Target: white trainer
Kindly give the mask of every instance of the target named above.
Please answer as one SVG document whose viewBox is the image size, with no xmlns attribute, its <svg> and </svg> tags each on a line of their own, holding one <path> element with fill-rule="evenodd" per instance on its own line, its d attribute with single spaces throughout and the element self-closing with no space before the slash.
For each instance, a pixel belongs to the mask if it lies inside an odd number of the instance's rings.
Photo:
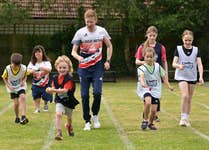
<svg viewBox="0 0 209 150">
<path fill-rule="evenodd" d="M 90 131 L 91 130 L 91 126 L 90 122 L 87 122 L 85 125 L 84 129 L 82 130 L 86 131 Z"/>
<path fill-rule="evenodd" d="M 93 122 L 94 128 L 100 128 L 101 126 L 100 121 L 99 123 L 99 119 L 97 115 L 94 115 L 93 118 Z"/>
<path fill-rule="evenodd" d="M 188 127 L 192 126 L 191 125 L 188 119 L 186 120 L 185 121 L 185 125 Z"/>
<path fill-rule="evenodd" d="M 40 109 L 37 109 L 33 112 L 36 114 L 40 113 Z"/>
<path fill-rule="evenodd" d="M 181 119 L 179 125 L 181 126 L 185 126 L 183 127 L 188 126 L 186 124 L 186 120 L 185 119 Z"/>
</svg>

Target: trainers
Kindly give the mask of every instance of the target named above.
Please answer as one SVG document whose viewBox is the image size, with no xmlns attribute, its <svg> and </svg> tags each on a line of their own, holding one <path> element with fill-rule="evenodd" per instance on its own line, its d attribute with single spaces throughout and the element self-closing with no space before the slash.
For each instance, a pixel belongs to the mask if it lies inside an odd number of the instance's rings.
<svg viewBox="0 0 209 150">
<path fill-rule="evenodd" d="M 93 122 L 94 128 L 100 128 L 101 126 L 97 115 L 94 115 L 93 118 Z"/>
<path fill-rule="evenodd" d="M 186 120 L 185 119 L 181 119 L 179 125 L 185 127 L 186 127 Z"/>
<path fill-rule="evenodd" d="M 191 125 L 188 119 L 186 120 L 185 121 L 185 125 L 188 127 L 192 126 Z"/>
<path fill-rule="evenodd" d="M 149 124 L 148 127 L 150 130 L 157 130 L 157 129 L 154 124 Z"/>
<path fill-rule="evenodd" d="M 30 121 L 25 117 L 23 117 L 22 119 L 21 117 L 20 124 L 24 125 L 28 123 Z"/>
<path fill-rule="evenodd" d="M 160 122 L 160 118 L 156 115 L 155 117 L 154 115 L 154 121 L 159 122 Z"/>
<path fill-rule="evenodd" d="M 62 140 L 63 140 L 62 133 L 63 132 L 57 132 L 56 137 L 55 135 L 55 140 L 59 140 L 57 141 Z"/>
<path fill-rule="evenodd" d="M 74 135 L 73 129 L 72 125 L 70 125 L 66 123 L 65 126 L 66 130 L 67 128 L 68 134 L 69 136 L 73 137 Z"/>
<path fill-rule="evenodd" d="M 37 114 L 40 113 L 40 109 L 37 109 L 33 112 Z"/>
<path fill-rule="evenodd" d="M 91 130 L 91 126 L 90 122 L 87 122 L 85 125 L 84 129 L 82 130 L 86 131 L 90 131 Z"/>
<path fill-rule="evenodd" d="M 146 129 L 148 125 L 148 121 L 142 121 L 141 128 L 143 130 L 145 130 Z"/>
<path fill-rule="evenodd" d="M 189 121 L 190 120 L 185 119 L 181 119 L 179 125 L 182 126 L 186 127 L 190 127 L 191 125 Z"/>
<path fill-rule="evenodd" d="M 48 110 L 48 105 L 44 105 L 43 110 L 45 112 L 49 111 Z"/>
<path fill-rule="evenodd" d="M 18 117 L 15 118 L 15 123 L 20 123 L 20 118 Z"/>
</svg>

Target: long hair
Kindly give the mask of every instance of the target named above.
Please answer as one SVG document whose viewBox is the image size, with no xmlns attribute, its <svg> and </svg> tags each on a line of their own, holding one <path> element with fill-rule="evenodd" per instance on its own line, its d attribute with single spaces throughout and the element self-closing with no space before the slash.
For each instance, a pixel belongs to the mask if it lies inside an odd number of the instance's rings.
<svg viewBox="0 0 209 150">
<path fill-rule="evenodd" d="M 41 45 L 36 45 L 33 49 L 31 58 L 31 62 L 34 66 L 35 65 L 37 61 L 37 57 L 36 59 L 35 54 L 37 51 L 42 52 L 43 56 L 42 59 L 42 61 L 50 61 L 49 57 L 46 55 L 46 53 L 45 48 Z"/>
<path fill-rule="evenodd" d="M 156 27 L 154 26 L 149 26 L 147 29 L 146 34 L 146 38 L 147 36 L 147 34 L 153 32 L 157 34 L 158 34 L 158 31 Z M 148 38 L 147 38 L 143 45 L 142 54 L 146 48 L 149 47 L 149 42 Z"/>
</svg>

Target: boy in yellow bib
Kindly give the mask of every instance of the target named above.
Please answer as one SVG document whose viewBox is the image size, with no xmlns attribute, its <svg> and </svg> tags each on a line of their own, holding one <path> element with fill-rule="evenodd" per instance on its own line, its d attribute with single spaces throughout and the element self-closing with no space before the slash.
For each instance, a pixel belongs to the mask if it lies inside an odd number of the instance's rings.
<svg viewBox="0 0 209 150">
<path fill-rule="evenodd" d="M 14 111 L 16 116 L 15 121 L 15 123 L 25 124 L 29 122 L 29 121 L 26 117 L 26 96 L 25 92 L 27 85 L 26 86 L 27 73 L 27 69 L 25 65 L 21 64 L 22 62 L 22 55 L 18 53 L 13 53 L 11 56 L 11 64 L 6 66 L 6 67 L 3 73 L 2 77 L 7 89 L 7 90 L 10 94 L 11 99 L 13 99 L 14 105 Z M 20 104 L 22 109 L 21 114 L 21 120 L 19 117 L 19 104 Z"/>
</svg>

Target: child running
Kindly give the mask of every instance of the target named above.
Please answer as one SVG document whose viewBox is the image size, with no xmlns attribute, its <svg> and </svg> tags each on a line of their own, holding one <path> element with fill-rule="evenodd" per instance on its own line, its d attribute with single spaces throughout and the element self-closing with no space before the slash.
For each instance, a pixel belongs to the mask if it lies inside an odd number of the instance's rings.
<svg viewBox="0 0 209 150">
<path fill-rule="evenodd" d="M 25 89 L 26 91 L 27 70 L 25 65 L 22 64 L 21 65 L 23 56 L 21 54 L 17 53 L 13 53 L 11 56 L 11 64 L 6 66 L 6 67 L 3 73 L 2 77 L 7 89 L 7 90 L 10 94 L 11 99 L 13 99 L 14 105 L 14 111 L 16 116 L 15 120 L 15 123 L 19 123 L 23 125 L 28 123 L 29 121 L 26 117 L 26 93 Z M 19 105 L 20 105 L 22 109 L 21 114 L 21 120 L 19 117 Z"/>
<path fill-rule="evenodd" d="M 189 115 L 191 110 L 191 104 L 192 98 L 194 91 L 195 85 L 197 81 L 197 68 L 198 66 L 199 76 L 199 80 L 200 84 L 204 84 L 203 75 L 203 67 L 200 54 L 200 50 L 196 47 L 192 45 L 194 37 L 193 32 L 189 30 L 185 30 L 182 35 L 183 46 L 177 46 L 177 48 L 175 52 L 173 61 L 172 65 L 175 69 L 176 67 L 175 74 L 175 81 L 176 79 L 179 83 L 179 87 L 181 92 L 181 117 L 179 125 L 182 126 L 191 126 L 189 119 Z"/>
<path fill-rule="evenodd" d="M 64 113 L 67 117 L 67 122 L 65 125 L 66 128 L 69 136 L 74 136 L 74 134 L 72 124 L 72 116 L 73 110 L 77 104 L 80 104 L 74 96 L 75 88 L 75 84 L 72 77 L 73 68 L 71 60 L 66 56 L 64 55 L 61 56 L 59 56 L 55 62 L 55 67 L 59 74 L 53 76 L 52 85 L 52 87 L 49 87 L 45 90 L 49 93 L 56 93 L 55 99 L 56 107 L 56 123 L 57 133 L 55 139 L 56 140 L 61 140 L 63 139 L 62 134 L 62 116 Z"/>
<path fill-rule="evenodd" d="M 143 55 L 145 63 L 139 67 L 138 68 L 137 70 L 138 74 L 138 80 L 137 93 L 139 97 L 143 100 L 144 100 L 144 117 L 141 125 L 141 129 L 144 130 L 148 127 L 149 129 L 153 130 L 157 130 L 157 129 L 153 123 L 154 117 L 157 111 L 157 106 L 161 97 L 162 82 L 161 79 L 162 77 L 164 82 L 167 85 L 170 90 L 173 90 L 173 88 L 170 84 L 167 77 L 165 70 L 157 63 L 155 63 L 155 51 L 152 47 L 148 47 L 143 51 Z"/>
<path fill-rule="evenodd" d="M 145 49 L 148 47 L 150 47 L 154 48 L 156 54 L 155 55 L 155 61 L 160 64 L 163 68 L 164 70 L 165 68 L 166 73 L 168 72 L 168 68 L 167 59 L 166 50 L 165 46 L 158 42 L 157 39 L 158 35 L 158 31 L 157 27 L 153 26 L 149 26 L 147 29 L 146 34 L 146 41 L 139 46 L 135 55 L 136 60 L 135 61 L 136 65 L 138 65 L 139 66 L 144 64 L 143 51 Z M 160 119 L 156 112 L 156 115 L 154 119 L 157 122 L 161 121 L 160 120 Z M 160 112 L 160 100 L 157 108 L 157 112 Z"/>
<path fill-rule="evenodd" d="M 30 63 L 28 65 L 28 69 L 30 73 L 31 74 L 33 75 L 32 86 L 32 94 L 35 106 L 35 110 L 34 113 L 40 113 L 40 105 L 41 97 L 44 101 L 44 106 L 43 111 L 48 111 L 48 104 L 47 106 L 48 101 L 52 102 L 52 95 L 47 93 L 46 91 L 45 91 L 48 86 L 49 88 L 50 83 L 49 82 L 49 73 L 51 72 L 52 68 L 50 61 L 50 60 L 46 54 L 44 47 L 40 45 L 38 45 L 34 47 L 33 50 Z"/>
</svg>

